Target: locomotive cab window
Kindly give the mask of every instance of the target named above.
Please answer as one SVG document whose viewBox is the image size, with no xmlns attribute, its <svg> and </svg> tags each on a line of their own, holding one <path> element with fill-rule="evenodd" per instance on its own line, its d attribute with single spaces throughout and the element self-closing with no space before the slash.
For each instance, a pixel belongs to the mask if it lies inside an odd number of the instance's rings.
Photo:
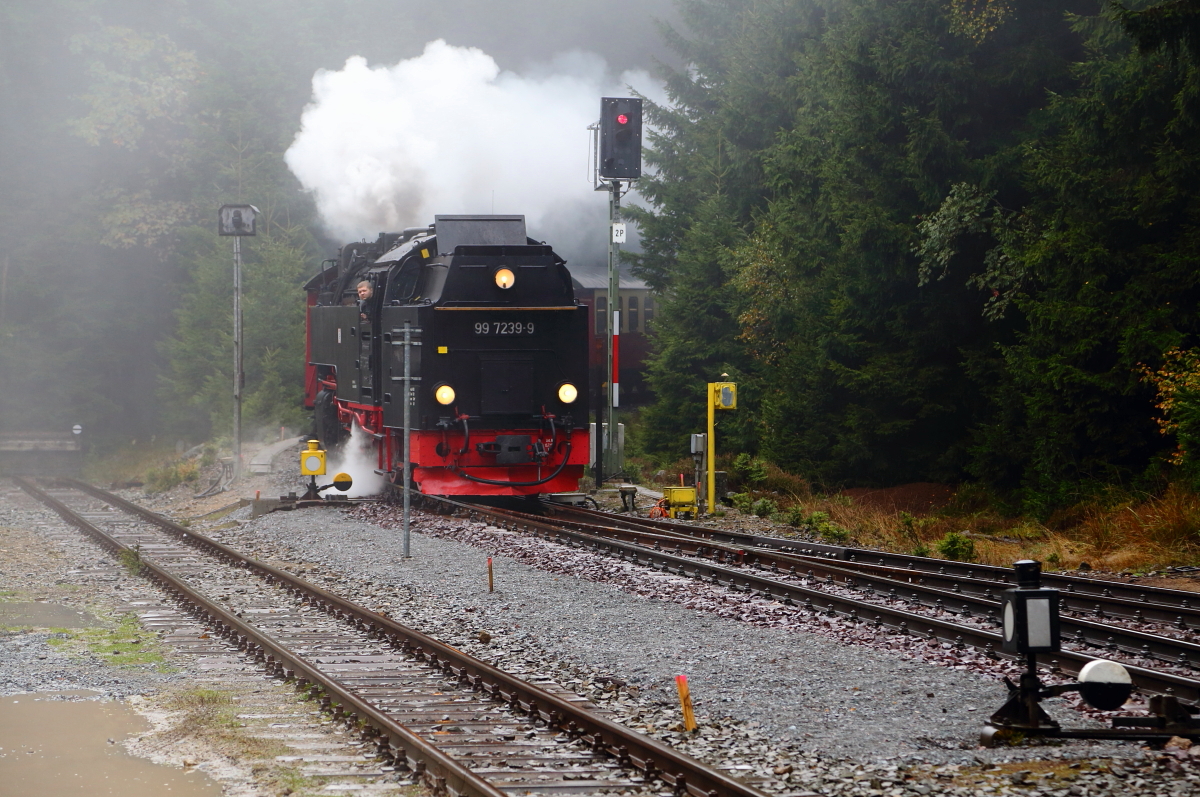
<svg viewBox="0 0 1200 797">
<path fill-rule="evenodd" d="M 389 282 L 387 297 L 387 304 L 395 302 L 405 304 L 411 301 L 418 293 L 421 273 L 421 262 L 414 259 L 403 265 L 398 272 Z"/>
</svg>

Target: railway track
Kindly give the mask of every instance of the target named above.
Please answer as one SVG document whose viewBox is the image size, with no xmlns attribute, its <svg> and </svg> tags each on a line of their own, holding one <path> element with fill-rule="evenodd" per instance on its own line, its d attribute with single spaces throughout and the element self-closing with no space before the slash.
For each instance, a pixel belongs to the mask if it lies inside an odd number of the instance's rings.
<svg viewBox="0 0 1200 797">
<path fill-rule="evenodd" d="M 672 793 L 679 797 L 765 797 L 760 790 L 609 720 L 586 700 L 548 683 L 536 684 L 489 665 L 432 638 L 187 529 L 109 493 L 73 480 L 45 490 L 19 478 L 13 481 L 126 564 L 154 582 L 219 635 L 229 639 L 273 675 L 292 682 L 334 716 L 360 732 L 382 757 L 440 794 L 498 797 L 505 794 Z"/>
<path fill-rule="evenodd" d="M 658 531 L 669 531 L 742 547 L 788 552 L 816 558 L 833 559 L 861 565 L 871 563 L 959 580 L 1011 585 L 1012 571 L 1008 568 L 922 557 L 813 542 L 714 529 L 693 525 L 558 505 L 552 507 L 560 518 Z M 1043 572 L 1042 581 L 1045 586 L 1062 590 L 1065 598 L 1079 602 L 1098 601 L 1115 615 L 1132 617 L 1136 611 L 1159 612 L 1173 619 L 1181 614 L 1196 619 L 1196 625 L 1200 627 L 1200 593 L 1112 582 L 1054 572 Z"/>
<path fill-rule="evenodd" d="M 551 510 L 550 517 L 424 496 L 419 503 L 432 511 L 485 519 L 505 529 L 534 534 L 542 538 L 668 572 L 796 606 L 798 611 L 835 616 L 960 647 L 972 645 L 991 657 L 1002 656 L 998 627 L 999 591 L 1007 587 L 1000 579 L 966 578 L 966 565 L 962 577 L 818 555 L 733 544 L 715 539 L 706 528 L 697 534 L 680 533 L 679 524 L 624 523 L 628 519 L 603 513 Z M 1064 614 L 1062 622 L 1067 647 L 1055 654 L 1038 654 L 1038 662 L 1049 670 L 1075 674 L 1096 657 L 1118 659 L 1125 664 L 1139 690 L 1149 694 L 1171 694 L 1190 702 L 1200 701 L 1200 649 L 1191 625 L 1155 633 L 1108 622 L 1096 622 Z"/>
<path fill-rule="evenodd" d="M 822 578 L 828 586 L 839 584 L 889 600 L 902 600 L 916 608 L 968 618 L 981 616 L 997 626 L 1001 592 L 1011 586 L 1011 572 L 1000 568 L 962 565 L 959 574 L 949 572 L 940 560 L 921 559 L 922 569 L 914 566 L 915 557 L 892 558 L 881 552 L 878 565 L 857 556 L 832 559 L 824 555 L 814 555 L 802 547 L 742 546 L 718 542 L 695 544 L 695 555 L 772 571 L 772 575 L 803 573 L 809 581 Z M 1200 671 L 1200 606 L 1192 607 L 1188 599 L 1178 600 L 1179 593 L 1197 600 L 1200 596 L 1176 590 L 1141 590 L 1137 601 L 1120 597 L 1077 593 L 1073 584 L 1084 579 L 1061 578 L 1064 639 L 1077 645 L 1177 666 L 1181 675 Z M 572 518 L 570 509 L 559 520 L 581 530 L 607 530 L 608 534 L 635 541 L 653 539 L 654 544 L 668 544 L 675 539 L 712 541 L 705 529 L 697 532 L 682 524 L 666 523 L 656 526 L 640 518 L 625 526 L 626 518 L 590 512 L 581 513 L 586 522 Z M 756 537 L 756 543 L 773 539 Z"/>
</svg>

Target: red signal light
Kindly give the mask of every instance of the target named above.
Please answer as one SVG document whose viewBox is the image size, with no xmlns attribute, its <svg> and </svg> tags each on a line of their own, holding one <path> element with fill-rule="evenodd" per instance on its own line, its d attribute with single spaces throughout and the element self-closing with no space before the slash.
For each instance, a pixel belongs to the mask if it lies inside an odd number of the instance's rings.
<svg viewBox="0 0 1200 797">
<path fill-rule="evenodd" d="M 620 114 L 616 117 L 618 124 L 623 125 L 627 124 L 629 120 L 628 116 L 624 114 Z"/>
</svg>

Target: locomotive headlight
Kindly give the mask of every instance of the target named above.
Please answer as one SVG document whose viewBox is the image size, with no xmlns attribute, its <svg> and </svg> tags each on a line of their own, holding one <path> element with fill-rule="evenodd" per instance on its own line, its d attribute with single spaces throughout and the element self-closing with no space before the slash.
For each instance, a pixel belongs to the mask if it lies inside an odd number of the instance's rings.
<svg viewBox="0 0 1200 797">
<path fill-rule="evenodd" d="M 512 287 L 515 281 L 515 276 L 512 270 L 505 268 L 499 268 L 494 274 L 495 284 L 502 289 L 506 290 Z"/>
<path fill-rule="evenodd" d="M 572 383 L 563 383 L 558 389 L 558 397 L 561 402 L 567 404 L 573 403 L 578 398 L 578 390 Z"/>
<path fill-rule="evenodd" d="M 446 384 L 438 386 L 435 390 L 435 397 L 439 404 L 444 405 L 449 405 L 455 400 L 456 394 L 453 388 Z"/>
</svg>

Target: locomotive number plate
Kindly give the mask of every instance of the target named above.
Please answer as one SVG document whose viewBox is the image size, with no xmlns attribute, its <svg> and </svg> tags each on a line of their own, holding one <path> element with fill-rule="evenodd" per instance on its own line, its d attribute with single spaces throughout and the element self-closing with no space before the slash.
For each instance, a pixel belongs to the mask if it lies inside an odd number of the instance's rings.
<svg viewBox="0 0 1200 797">
<path fill-rule="evenodd" d="M 519 321 L 487 321 L 474 323 L 474 334 L 481 336 L 508 336 L 531 335 L 535 334 L 535 323 Z"/>
</svg>

